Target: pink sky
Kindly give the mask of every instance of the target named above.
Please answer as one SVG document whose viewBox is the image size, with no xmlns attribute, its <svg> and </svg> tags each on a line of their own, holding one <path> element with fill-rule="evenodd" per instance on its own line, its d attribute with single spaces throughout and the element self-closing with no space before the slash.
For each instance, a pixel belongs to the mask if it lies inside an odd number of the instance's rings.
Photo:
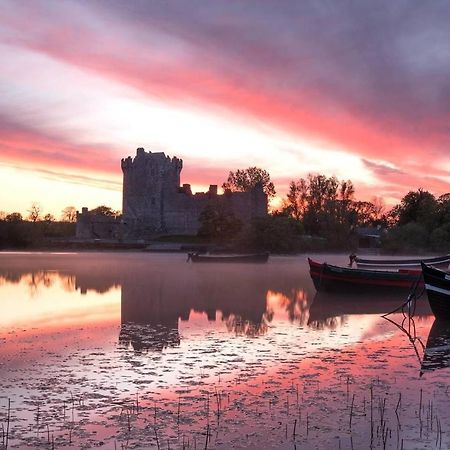
<svg viewBox="0 0 450 450">
<path fill-rule="evenodd" d="M 46 2 L 5 0 L 0 5 L 0 54 L 3 60 L 0 75 L 0 175 L 9 189 L 0 191 L 0 210 L 25 212 L 34 200 L 56 216 L 67 205 L 94 207 L 102 203 L 121 209 L 120 158 L 134 154 L 137 146 L 184 159 L 182 182 L 191 182 L 197 191 L 224 181 L 228 171 L 255 165 L 270 171 L 279 195 L 285 194 L 288 182 L 313 172 L 353 179 L 359 199 L 382 196 L 389 205 L 397 201 L 410 190 L 422 187 L 437 195 L 450 191 L 450 159 L 448 127 L 450 112 L 450 5 L 436 2 L 359 2 L 355 4 L 284 1 L 207 2 L 85 1 Z"/>
</svg>

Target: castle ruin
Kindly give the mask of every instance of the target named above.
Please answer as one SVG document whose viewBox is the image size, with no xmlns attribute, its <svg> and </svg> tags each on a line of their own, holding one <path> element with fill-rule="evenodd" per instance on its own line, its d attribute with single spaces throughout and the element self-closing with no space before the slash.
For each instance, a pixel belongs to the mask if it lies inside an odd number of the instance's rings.
<svg viewBox="0 0 450 450">
<path fill-rule="evenodd" d="M 214 202 L 237 217 L 244 224 L 249 223 L 253 218 L 267 216 L 267 197 L 260 184 L 246 192 L 233 192 L 226 190 L 223 194 L 219 195 L 217 185 L 210 185 L 208 192 L 193 194 L 189 184 L 180 185 L 180 176 L 183 165 L 182 160 L 175 157 L 171 158 L 162 152 L 147 152 L 142 148 L 138 148 L 135 158 L 129 157 L 120 160 L 123 173 L 123 213 L 119 232 L 112 221 L 109 229 L 103 222 L 101 227 L 97 226 L 98 232 L 94 232 L 96 220 L 85 208 L 78 216 L 77 225 L 77 238 L 112 238 L 118 235 L 123 239 L 130 240 L 142 239 L 147 240 L 157 235 L 170 234 L 196 235 L 200 227 L 199 216 L 206 206 Z M 105 229 L 108 235 L 103 236 Z"/>
</svg>

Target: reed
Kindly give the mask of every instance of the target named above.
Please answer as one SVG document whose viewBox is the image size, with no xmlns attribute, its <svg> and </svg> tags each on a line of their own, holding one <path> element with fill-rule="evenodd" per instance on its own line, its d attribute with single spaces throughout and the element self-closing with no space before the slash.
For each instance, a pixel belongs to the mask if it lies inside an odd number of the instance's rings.
<svg viewBox="0 0 450 450">
<path fill-rule="evenodd" d="M 370 389 L 370 419 L 371 437 L 371 448 L 373 444 L 373 439 L 374 435 L 373 430 L 374 432 L 373 413 L 373 386 L 371 382 Z"/>
<path fill-rule="evenodd" d="M 155 425 L 154 430 L 154 432 L 157 445 L 157 449 L 160 450 L 160 448 L 158 436 L 157 429 Z"/>
<path fill-rule="evenodd" d="M 8 398 L 8 403 L 7 418 L 6 433 L 5 448 L 6 450 L 8 449 L 9 441 L 9 433 L 10 425 L 11 407 L 11 400 L 12 399 Z"/>
<path fill-rule="evenodd" d="M 395 414 L 396 414 L 398 430 L 401 430 L 400 418 L 398 412 L 399 409 L 401 404 L 401 393 L 400 391 L 398 401 L 395 410 Z"/>
<path fill-rule="evenodd" d="M 350 411 L 349 426 L 350 431 L 352 430 L 352 426 L 353 410 L 354 406 L 355 394 L 353 394 L 352 399 Z"/>
<path fill-rule="evenodd" d="M 210 427 L 208 422 L 207 426 L 206 433 L 205 450 L 207 450 L 208 446 L 209 436 L 209 429 Z"/>
<path fill-rule="evenodd" d="M 422 387 L 420 390 L 419 407 L 419 419 L 421 419 L 422 407 Z"/>
</svg>

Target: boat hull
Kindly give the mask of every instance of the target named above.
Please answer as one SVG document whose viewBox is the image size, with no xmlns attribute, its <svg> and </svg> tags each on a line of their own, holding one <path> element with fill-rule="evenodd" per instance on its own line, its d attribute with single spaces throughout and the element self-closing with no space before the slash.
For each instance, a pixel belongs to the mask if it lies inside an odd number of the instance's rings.
<svg viewBox="0 0 450 450">
<path fill-rule="evenodd" d="M 269 256 L 268 252 L 263 254 L 239 255 L 226 255 L 222 256 L 214 255 L 203 255 L 193 254 L 189 255 L 190 260 L 195 263 L 267 263 Z"/>
<path fill-rule="evenodd" d="M 429 266 L 422 264 L 422 270 L 429 303 L 432 311 L 436 318 L 441 319 L 450 320 L 450 274 Z"/>
<path fill-rule="evenodd" d="M 342 292 L 373 292 L 373 290 L 380 291 L 396 291 L 408 293 L 415 284 L 422 285 L 421 272 L 412 270 L 381 271 L 345 268 L 324 263 L 323 264 L 315 262 L 309 259 L 310 269 L 310 274 L 317 291 Z"/>
</svg>

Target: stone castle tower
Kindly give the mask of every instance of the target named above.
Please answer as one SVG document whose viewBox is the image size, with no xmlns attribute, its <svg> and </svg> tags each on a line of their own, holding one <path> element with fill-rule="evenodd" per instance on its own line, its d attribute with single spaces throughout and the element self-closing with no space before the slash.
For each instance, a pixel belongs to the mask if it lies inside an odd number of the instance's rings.
<svg viewBox="0 0 450 450">
<path fill-rule="evenodd" d="M 175 157 L 171 158 L 161 152 L 157 153 L 147 152 L 142 148 L 138 148 L 134 160 L 130 157 L 121 160 L 121 166 L 123 173 L 123 220 L 132 235 L 146 235 L 166 231 L 165 214 L 165 207 L 173 196 L 178 192 L 180 185 L 180 175 L 182 168 L 182 160 Z"/>
</svg>

